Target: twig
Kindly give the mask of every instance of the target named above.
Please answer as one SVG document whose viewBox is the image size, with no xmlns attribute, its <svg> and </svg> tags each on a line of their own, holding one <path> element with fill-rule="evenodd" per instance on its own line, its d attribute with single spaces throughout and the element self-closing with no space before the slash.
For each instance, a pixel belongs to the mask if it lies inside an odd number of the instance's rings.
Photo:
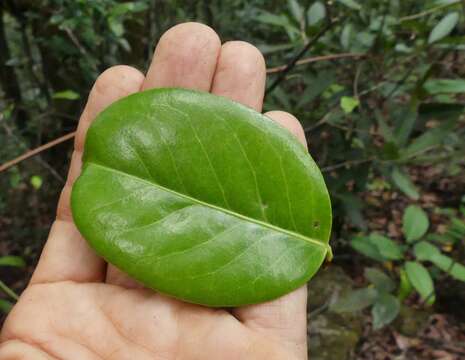
<svg viewBox="0 0 465 360">
<path fill-rule="evenodd" d="M 366 54 L 358 53 L 342 53 L 338 54 L 333 54 L 306 58 L 296 61 L 295 66 L 322 61 L 328 61 L 335 60 L 343 58 L 357 58 L 366 57 Z M 267 74 L 271 74 L 281 72 L 285 70 L 288 65 L 283 65 L 274 67 L 266 69 Z"/>
<path fill-rule="evenodd" d="M 70 28 L 66 27 L 63 28 L 63 29 L 67 35 L 74 44 L 83 55 L 87 55 L 88 54 L 86 49 L 85 48 L 79 41 Z"/>
<path fill-rule="evenodd" d="M 7 286 L 4 282 L 0 280 L 0 290 L 1 290 L 12 298 L 17 301 L 19 297 L 18 296 L 14 291 Z"/>
<path fill-rule="evenodd" d="M 374 157 L 370 157 L 370 158 L 354 160 L 351 160 L 340 163 L 326 167 L 322 168 L 321 171 L 322 172 L 327 172 L 335 170 L 343 167 L 355 165 L 360 165 L 360 164 L 373 161 L 376 158 Z"/>
<path fill-rule="evenodd" d="M 269 86 L 265 93 L 265 95 L 273 91 L 285 78 L 288 72 L 294 68 L 296 64 L 313 45 L 337 22 L 330 22 L 316 34 L 302 49 L 286 66 L 281 72 L 274 82 Z"/>
<path fill-rule="evenodd" d="M 353 91 L 355 98 L 359 99 L 359 92 L 358 87 L 361 71 L 363 64 L 363 62 L 362 61 L 357 67 L 355 76 L 353 84 Z"/>
<path fill-rule="evenodd" d="M 328 301 L 323 304 L 310 312 L 308 316 L 310 319 L 323 313 L 329 309 L 329 301 Z"/>
<path fill-rule="evenodd" d="M 24 160 L 36 155 L 43 151 L 55 146 L 61 143 L 71 139 L 75 136 L 76 132 L 71 132 L 45 144 L 34 149 L 28 151 L 22 155 L 12 160 L 0 165 L 0 173 L 19 163 Z"/>
<path fill-rule="evenodd" d="M 460 4 L 462 0 L 458 0 L 458 1 L 450 3 L 443 4 L 424 11 L 419 13 L 403 17 L 399 19 L 399 22 L 414 20 L 421 17 L 426 16 L 444 8 L 445 8 Z"/>
</svg>

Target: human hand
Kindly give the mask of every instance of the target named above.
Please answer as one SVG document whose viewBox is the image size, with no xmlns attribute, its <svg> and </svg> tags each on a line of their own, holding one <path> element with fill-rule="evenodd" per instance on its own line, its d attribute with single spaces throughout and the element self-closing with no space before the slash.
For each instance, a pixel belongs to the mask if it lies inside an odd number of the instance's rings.
<svg viewBox="0 0 465 360">
<path fill-rule="evenodd" d="M 100 258 L 90 249 L 73 224 L 69 203 L 72 184 L 79 174 L 86 130 L 96 115 L 111 103 L 134 92 L 155 87 L 182 87 L 206 91 L 235 100 L 258 111 L 262 110 L 266 72 L 264 60 L 259 51 L 249 44 L 237 41 L 221 44 L 217 34 L 206 26 L 195 23 L 186 23 L 174 27 L 165 33 L 158 44 L 150 67 L 145 77 L 136 69 L 126 66 L 115 66 L 102 73 L 91 90 L 87 104 L 80 118 L 68 178 L 59 201 L 56 219 L 52 226 L 49 237 L 30 283 L 9 315 L 1 332 L 0 360 L 15 359 L 164 359 L 306 359 L 306 286 L 278 299 L 267 303 L 242 307 L 229 310 L 208 308 L 183 302 L 146 289 Z M 283 125 L 305 144 L 305 137 L 299 122 L 290 114 L 274 110 L 266 115 Z"/>
</svg>

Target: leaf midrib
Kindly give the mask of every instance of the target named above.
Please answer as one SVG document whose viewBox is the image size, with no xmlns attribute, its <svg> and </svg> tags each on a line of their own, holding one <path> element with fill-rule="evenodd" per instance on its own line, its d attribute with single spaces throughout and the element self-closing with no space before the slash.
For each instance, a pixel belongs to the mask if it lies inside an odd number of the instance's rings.
<svg viewBox="0 0 465 360">
<path fill-rule="evenodd" d="M 93 165 L 104 169 L 108 171 L 122 175 L 149 184 L 162 190 L 186 199 L 203 206 L 211 208 L 236 217 L 249 222 L 254 223 L 281 233 L 292 236 L 302 240 L 324 248 L 327 253 L 332 254 L 328 244 L 292 231 L 249 217 L 231 210 L 220 207 L 203 201 L 190 196 L 165 187 L 161 185 L 128 173 L 91 161 L 86 161 L 83 165 Z"/>
</svg>

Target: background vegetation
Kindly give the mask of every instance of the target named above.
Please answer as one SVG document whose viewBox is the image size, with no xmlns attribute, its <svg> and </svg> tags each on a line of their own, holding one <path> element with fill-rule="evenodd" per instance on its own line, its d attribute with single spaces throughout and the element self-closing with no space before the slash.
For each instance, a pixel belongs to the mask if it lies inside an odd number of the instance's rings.
<svg viewBox="0 0 465 360">
<path fill-rule="evenodd" d="M 333 201 L 335 223 L 332 242 L 335 254 L 333 264 L 324 269 L 310 285 L 310 321 L 309 341 L 314 359 L 379 358 L 465 358 L 465 350 L 460 342 L 465 340 L 463 305 L 465 298 L 465 235 L 465 27 L 463 23 L 465 2 L 460 0 L 228 0 L 181 1 L 157 0 L 122 1 L 114 0 L 2 0 L 0 6 L 0 164 L 73 131 L 91 85 L 99 73 L 111 65 L 123 63 L 146 69 L 158 38 L 170 27 L 183 21 L 199 21 L 214 27 L 224 40 L 238 39 L 248 41 L 259 47 L 265 55 L 269 72 L 265 109 L 283 109 L 294 113 L 304 125 L 311 152 L 324 173 Z M 46 238 L 67 169 L 71 148 L 69 140 L 0 173 L 0 287 L 2 291 L 0 306 L 5 313 L 26 284 Z"/>
</svg>

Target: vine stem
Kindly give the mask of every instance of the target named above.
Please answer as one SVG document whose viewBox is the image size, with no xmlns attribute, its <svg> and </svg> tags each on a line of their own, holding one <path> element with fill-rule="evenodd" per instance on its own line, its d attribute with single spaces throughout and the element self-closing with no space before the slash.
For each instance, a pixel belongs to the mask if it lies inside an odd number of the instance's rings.
<svg viewBox="0 0 465 360">
<path fill-rule="evenodd" d="M 69 133 L 64 135 L 56 139 L 34 149 L 30 150 L 18 157 L 1 165 L 0 166 L 0 173 L 19 163 L 48 149 L 66 141 L 71 139 L 76 135 L 76 131 Z"/>
<path fill-rule="evenodd" d="M 18 296 L 14 291 L 7 286 L 4 282 L 0 280 L 0 290 L 1 290 L 12 298 L 17 301 L 19 297 Z"/>
<path fill-rule="evenodd" d="M 450 3 L 443 4 L 432 8 L 421 12 L 419 13 L 403 17 L 399 19 L 399 22 L 409 21 L 412 20 L 426 16 L 435 12 L 451 6 L 458 5 L 463 1 L 459 0 L 454 2 Z"/>
<path fill-rule="evenodd" d="M 297 66 L 315 62 L 335 60 L 343 58 L 359 58 L 366 57 L 368 54 L 356 53 L 342 53 L 338 54 L 334 54 L 319 56 L 305 58 L 297 61 L 295 65 Z M 266 72 L 269 74 L 281 72 L 286 69 L 287 65 L 280 65 L 272 68 L 268 68 Z"/>
</svg>

